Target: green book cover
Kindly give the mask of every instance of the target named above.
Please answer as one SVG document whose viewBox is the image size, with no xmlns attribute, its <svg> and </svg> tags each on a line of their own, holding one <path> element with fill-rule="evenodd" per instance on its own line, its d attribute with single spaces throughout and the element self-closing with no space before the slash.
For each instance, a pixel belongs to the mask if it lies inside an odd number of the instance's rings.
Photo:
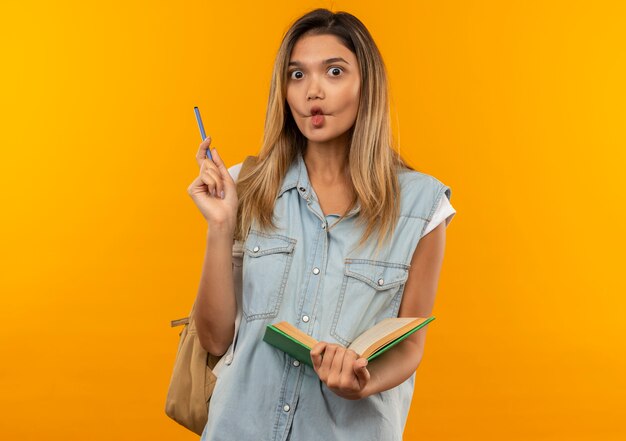
<svg viewBox="0 0 626 441">
<path fill-rule="evenodd" d="M 279 329 L 271 325 L 267 325 L 263 340 L 311 367 L 313 367 L 310 355 L 311 348 L 299 341 L 293 338 Z M 409 336 L 435 319 L 435 317 L 430 317 L 419 325 L 393 340 L 382 347 L 368 357 L 368 362 L 385 352 L 405 339 Z"/>
<path fill-rule="evenodd" d="M 310 350 L 312 349 L 278 329 L 271 324 L 267 325 L 263 340 L 272 345 L 285 352 L 301 362 L 305 363 L 311 367 L 313 367 L 310 355 Z"/>
</svg>

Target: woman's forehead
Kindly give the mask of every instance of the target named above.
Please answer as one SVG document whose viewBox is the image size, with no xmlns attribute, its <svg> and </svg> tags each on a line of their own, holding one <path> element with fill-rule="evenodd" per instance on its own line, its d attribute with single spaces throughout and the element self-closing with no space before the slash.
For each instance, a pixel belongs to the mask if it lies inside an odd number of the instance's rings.
<svg viewBox="0 0 626 441">
<path fill-rule="evenodd" d="M 293 65 L 311 64 L 315 65 L 322 64 L 327 60 L 341 58 L 348 64 L 352 64 L 356 61 L 356 57 L 348 48 L 344 46 L 336 36 L 332 35 L 313 35 L 311 36 L 302 36 L 296 43 L 293 48 L 289 62 Z M 341 60 L 332 60 L 336 62 Z"/>
</svg>

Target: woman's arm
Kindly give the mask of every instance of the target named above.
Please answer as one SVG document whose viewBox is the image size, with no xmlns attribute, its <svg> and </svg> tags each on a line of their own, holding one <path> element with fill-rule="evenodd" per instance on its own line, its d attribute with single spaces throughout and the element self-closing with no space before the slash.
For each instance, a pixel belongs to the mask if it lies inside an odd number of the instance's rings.
<svg viewBox="0 0 626 441">
<path fill-rule="evenodd" d="M 327 386 L 337 394 L 347 399 L 359 399 L 395 387 L 409 378 L 415 371 L 421 361 L 424 348 L 427 326 L 414 333 L 391 350 L 386 352 L 369 363 L 363 358 L 357 359 L 354 351 L 345 349 L 338 345 L 320 342 L 312 349 L 311 354 L 315 370 Z M 403 317 L 428 317 L 432 314 L 445 247 L 445 232 L 446 222 L 444 221 L 420 240 L 412 257 L 410 270 L 398 316 Z"/>
<path fill-rule="evenodd" d="M 233 340 L 237 307 L 235 293 L 232 264 L 232 229 L 228 228 L 222 229 L 218 226 L 213 226 L 207 232 L 207 243 L 203 268 L 197 295 L 194 316 L 198 338 L 202 346 L 208 353 L 219 356 L 224 354 Z"/>
<path fill-rule="evenodd" d="M 237 214 L 238 202 L 236 191 L 236 184 L 216 149 L 212 149 L 212 160 L 206 156 L 212 139 L 208 136 L 200 145 L 196 158 L 200 169 L 200 174 L 188 188 L 188 192 L 206 220 L 208 226 L 206 251 L 200 283 L 193 310 L 193 317 L 201 347 L 211 354 L 220 356 L 225 353 L 233 340 L 234 334 L 237 308 L 234 285 L 232 264 L 233 238 Z"/>
<path fill-rule="evenodd" d="M 445 220 L 420 240 L 413 255 L 408 278 L 398 316 L 403 317 L 430 317 L 433 309 L 444 254 L 445 242 L 445 228 L 446 224 Z M 386 352 L 372 361 L 369 366 L 371 378 L 364 392 L 364 396 L 390 389 L 400 384 L 410 377 L 416 370 L 422 358 L 428 325 L 414 333 L 400 343 L 392 350 Z"/>
</svg>

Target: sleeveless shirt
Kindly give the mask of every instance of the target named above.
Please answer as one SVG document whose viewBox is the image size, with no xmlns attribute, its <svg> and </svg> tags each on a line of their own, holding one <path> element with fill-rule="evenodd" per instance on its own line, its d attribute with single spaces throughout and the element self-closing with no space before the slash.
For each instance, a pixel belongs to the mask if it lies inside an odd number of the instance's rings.
<svg viewBox="0 0 626 441">
<path fill-rule="evenodd" d="M 262 231 L 254 222 L 244 244 L 242 299 L 238 299 L 238 325 L 234 341 L 223 360 L 210 404 L 207 424 L 201 436 L 202 440 L 316 441 L 322 440 L 401 441 L 412 398 L 415 373 L 400 385 L 358 400 L 347 400 L 335 394 L 321 381 L 313 369 L 263 341 L 266 325 L 285 320 L 318 340 L 348 346 L 358 335 L 385 318 L 397 317 L 414 250 L 444 197 L 451 198 L 451 189 L 432 176 L 411 170 L 399 170 L 400 193 L 400 213 L 392 239 L 374 256 L 377 236 L 372 235 L 361 249 L 355 249 L 365 228 L 355 223 L 360 210 L 358 203 L 342 220 L 335 214 L 324 215 L 309 180 L 302 154 L 298 153 L 285 175 L 275 203 L 274 218 L 278 228 L 270 232 Z"/>
</svg>

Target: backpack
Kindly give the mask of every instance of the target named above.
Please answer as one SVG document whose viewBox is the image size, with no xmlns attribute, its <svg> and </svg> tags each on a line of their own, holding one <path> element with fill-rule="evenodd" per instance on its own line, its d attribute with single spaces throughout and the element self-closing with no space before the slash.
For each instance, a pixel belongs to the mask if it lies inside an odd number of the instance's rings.
<svg viewBox="0 0 626 441">
<path fill-rule="evenodd" d="M 217 356 L 207 353 L 201 345 L 197 334 L 194 317 L 195 300 L 189 316 L 171 321 L 171 327 L 185 325 L 179 335 L 179 343 L 165 403 L 165 411 L 167 415 L 178 423 L 197 434 L 201 435 L 207 422 L 210 401 L 217 379 L 214 369 L 223 356 Z M 241 315 L 242 268 L 243 262 L 243 242 L 234 241 L 232 251 L 232 263 L 235 293 L 238 305 L 237 317 L 235 325 L 235 336 L 227 354 L 232 351 L 236 336 Z M 243 164 L 239 175 L 241 176 L 251 168 L 256 160 L 255 156 L 248 156 Z"/>
</svg>

